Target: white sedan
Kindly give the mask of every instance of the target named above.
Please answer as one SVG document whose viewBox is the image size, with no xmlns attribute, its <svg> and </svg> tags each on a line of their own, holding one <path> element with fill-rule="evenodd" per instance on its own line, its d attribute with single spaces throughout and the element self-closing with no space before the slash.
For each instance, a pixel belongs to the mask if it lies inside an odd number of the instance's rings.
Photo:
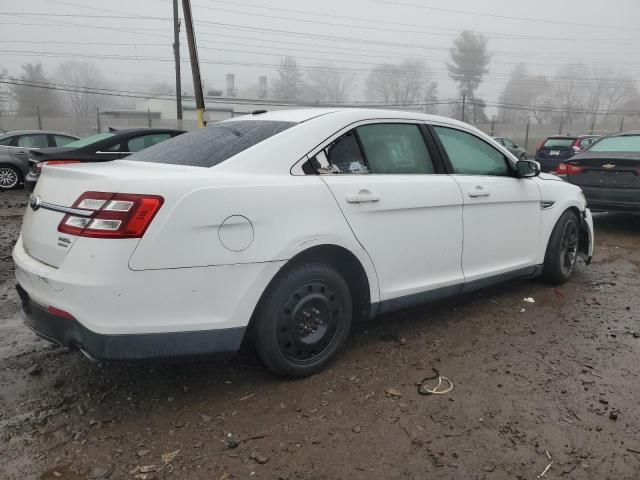
<svg viewBox="0 0 640 480">
<path fill-rule="evenodd" d="M 25 215 L 21 235 L 12 253 L 26 324 L 43 337 L 63 345 L 80 348 L 87 356 L 100 359 L 138 359 L 236 352 L 244 339 L 252 341 L 267 367 L 283 376 L 300 377 L 318 372 L 334 358 L 347 337 L 352 321 L 467 291 L 512 278 L 539 276 L 552 284 L 567 281 L 580 255 L 589 263 L 593 248 L 592 218 L 580 189 L 553 176 L 540 174 L 537 162 L 519 160 L 478 129 L 450 119 L 414 113 L 357 109 L 304 109 L 261 113 L 235 118 L 183 135 L 117 162 L 45 165 Z"/>
</svg>

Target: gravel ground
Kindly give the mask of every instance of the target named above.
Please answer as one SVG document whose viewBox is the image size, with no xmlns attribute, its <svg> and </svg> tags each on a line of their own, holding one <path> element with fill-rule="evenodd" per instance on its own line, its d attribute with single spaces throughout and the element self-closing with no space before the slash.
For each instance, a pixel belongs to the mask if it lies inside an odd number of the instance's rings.
<svg viewBox="0 0 640 480">
<path fill-rule="evenodd" d="M 592 266 L 582 266 L 569 284 L 556 288 L 534 281 L 515 281 L 451 300 L 397 313 L 357 327 L 338 361 L 329 370 L 305 380 L 285 381 L 268 374 L 248 348 L 232 360 L 182 363 L 108 364 L 90 362 L 77 352 L 52 346 L 36 338 L 19 320 L 10 253 L 18 231 L 26 195 L 20 191 L 0 194 L 0 411 L 0 478 L 220 479 L 247 478 L 284 479 L 533 479 L 545 472 L 544 479 L 640 479 L 640 385 L 637 368 L 640 351 L 640 216 L 596 215 L 597 252 Z M 453 381 L 454 391 L 442 396 L 420 396 L 415 383 L 432 374 L 432 367 Z"/>
</svg>

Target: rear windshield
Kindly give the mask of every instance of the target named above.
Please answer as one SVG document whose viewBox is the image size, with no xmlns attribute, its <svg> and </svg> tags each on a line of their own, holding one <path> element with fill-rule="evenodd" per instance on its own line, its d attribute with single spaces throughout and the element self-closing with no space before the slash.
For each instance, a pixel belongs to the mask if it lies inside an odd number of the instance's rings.
<svg viewBox="0 0 640 480">
<path fill-rule="evenodd" d="M 63 146 L 67 147 L 78 148 L 87 146 L 94 143 L 104 140 L 111 137 L 115 135 L 114 133 L 104 132 L 106 133 L 100 133 L 68 143 Z"/>
<path fill-rule="evenodd" d="M 632 135 L 628 136 L 624 136 L 605 138 L 593 144 L 588 151 L 593 152 L 640 152 L 640 135 Z"/>
<path fill-rule="evenodd" d="M 543 148 L 571 148 L 574 143 L 576 139 L 570 138 L 549 138 L 544 142 Z"/>
<path fill-rule="evenodd" d="M 251 120 L 244 121 L 222 122 L 178 136 L 173 139 L 161 143 L 128 157 L 128 160 L 157 163 L 209 167 L 214 166 L 255 145 L 295 125 L 295 123 L 290 122 Z"/>
</svg>

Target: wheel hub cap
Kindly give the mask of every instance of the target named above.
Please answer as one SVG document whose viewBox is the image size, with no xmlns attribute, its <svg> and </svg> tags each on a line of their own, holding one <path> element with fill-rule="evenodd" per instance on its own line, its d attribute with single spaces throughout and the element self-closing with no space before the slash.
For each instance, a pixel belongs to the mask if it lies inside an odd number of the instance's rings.
<svg viewBox="0 0 640 480">
<path fill-rule="evenodd" d="M 17 173 L 13 170 L 8 168 L 0 168 L 0 186 L 6 188 L 10 188 L 16 185 L 18 181 Z"/>
</svg>

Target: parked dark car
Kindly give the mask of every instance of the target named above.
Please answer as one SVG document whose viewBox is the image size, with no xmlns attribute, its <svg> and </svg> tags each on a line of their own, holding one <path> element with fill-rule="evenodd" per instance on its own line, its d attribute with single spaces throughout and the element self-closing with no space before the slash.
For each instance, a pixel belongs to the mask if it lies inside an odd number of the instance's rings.
<svg viewBox="0 0 640 480">
<path fill-rule="evenodd" d="M 527 158 L 527 151 L 508 138 L 502 137 L 493 137 L 498 143 L 506 148 L 515 156 L 519 159 L 526 160 Z"/>
<path fill-rule="evenodd" d="M 564 177 L 566 181 L 581 187 L 591 210 L 596 211 L 629 212 L 640 213 L 640 131 L 610 135 L 597 141 L 586 151 L 579 153 L 558 167 L 557 174 Z"/>
<path fill-rule="evenodd" d="M 30 168 L 29 161 L 30 149 L 35 149 L 49 147 L 60 147 L 65 145 L 78 139 L 79 137 L 59 132 L 35 130 L 27 131 L 14 131 L 5 133 L 0 135 L 0 191 L 13 189 L 22 184 Z"/>
<path fill-rule="evenodd" d="M 61 148 L 45 148 L 37 150 L 31 150 L 30 169 L 25 181 L 25 188 L 31 193 L 34 189 L 43 163 L 56 164 L 64 163 L 109 161 L 124 158 L 134 153 L 184 133 L 183 130 L 155 128 L 137 128 L 100 133 L 68 144 Z"/>
<path fill-rule="evenodd" d="M 586 149 L 600 137 L 593 135 L 571 135 L 569 136 L 553 136 L 549 137 L 538 146 L 535 156 L 535 160 L 540 162 L 542 172 L 555 172 L 559 164 L 570 158 L 577 153 Z"/>
</svg>

